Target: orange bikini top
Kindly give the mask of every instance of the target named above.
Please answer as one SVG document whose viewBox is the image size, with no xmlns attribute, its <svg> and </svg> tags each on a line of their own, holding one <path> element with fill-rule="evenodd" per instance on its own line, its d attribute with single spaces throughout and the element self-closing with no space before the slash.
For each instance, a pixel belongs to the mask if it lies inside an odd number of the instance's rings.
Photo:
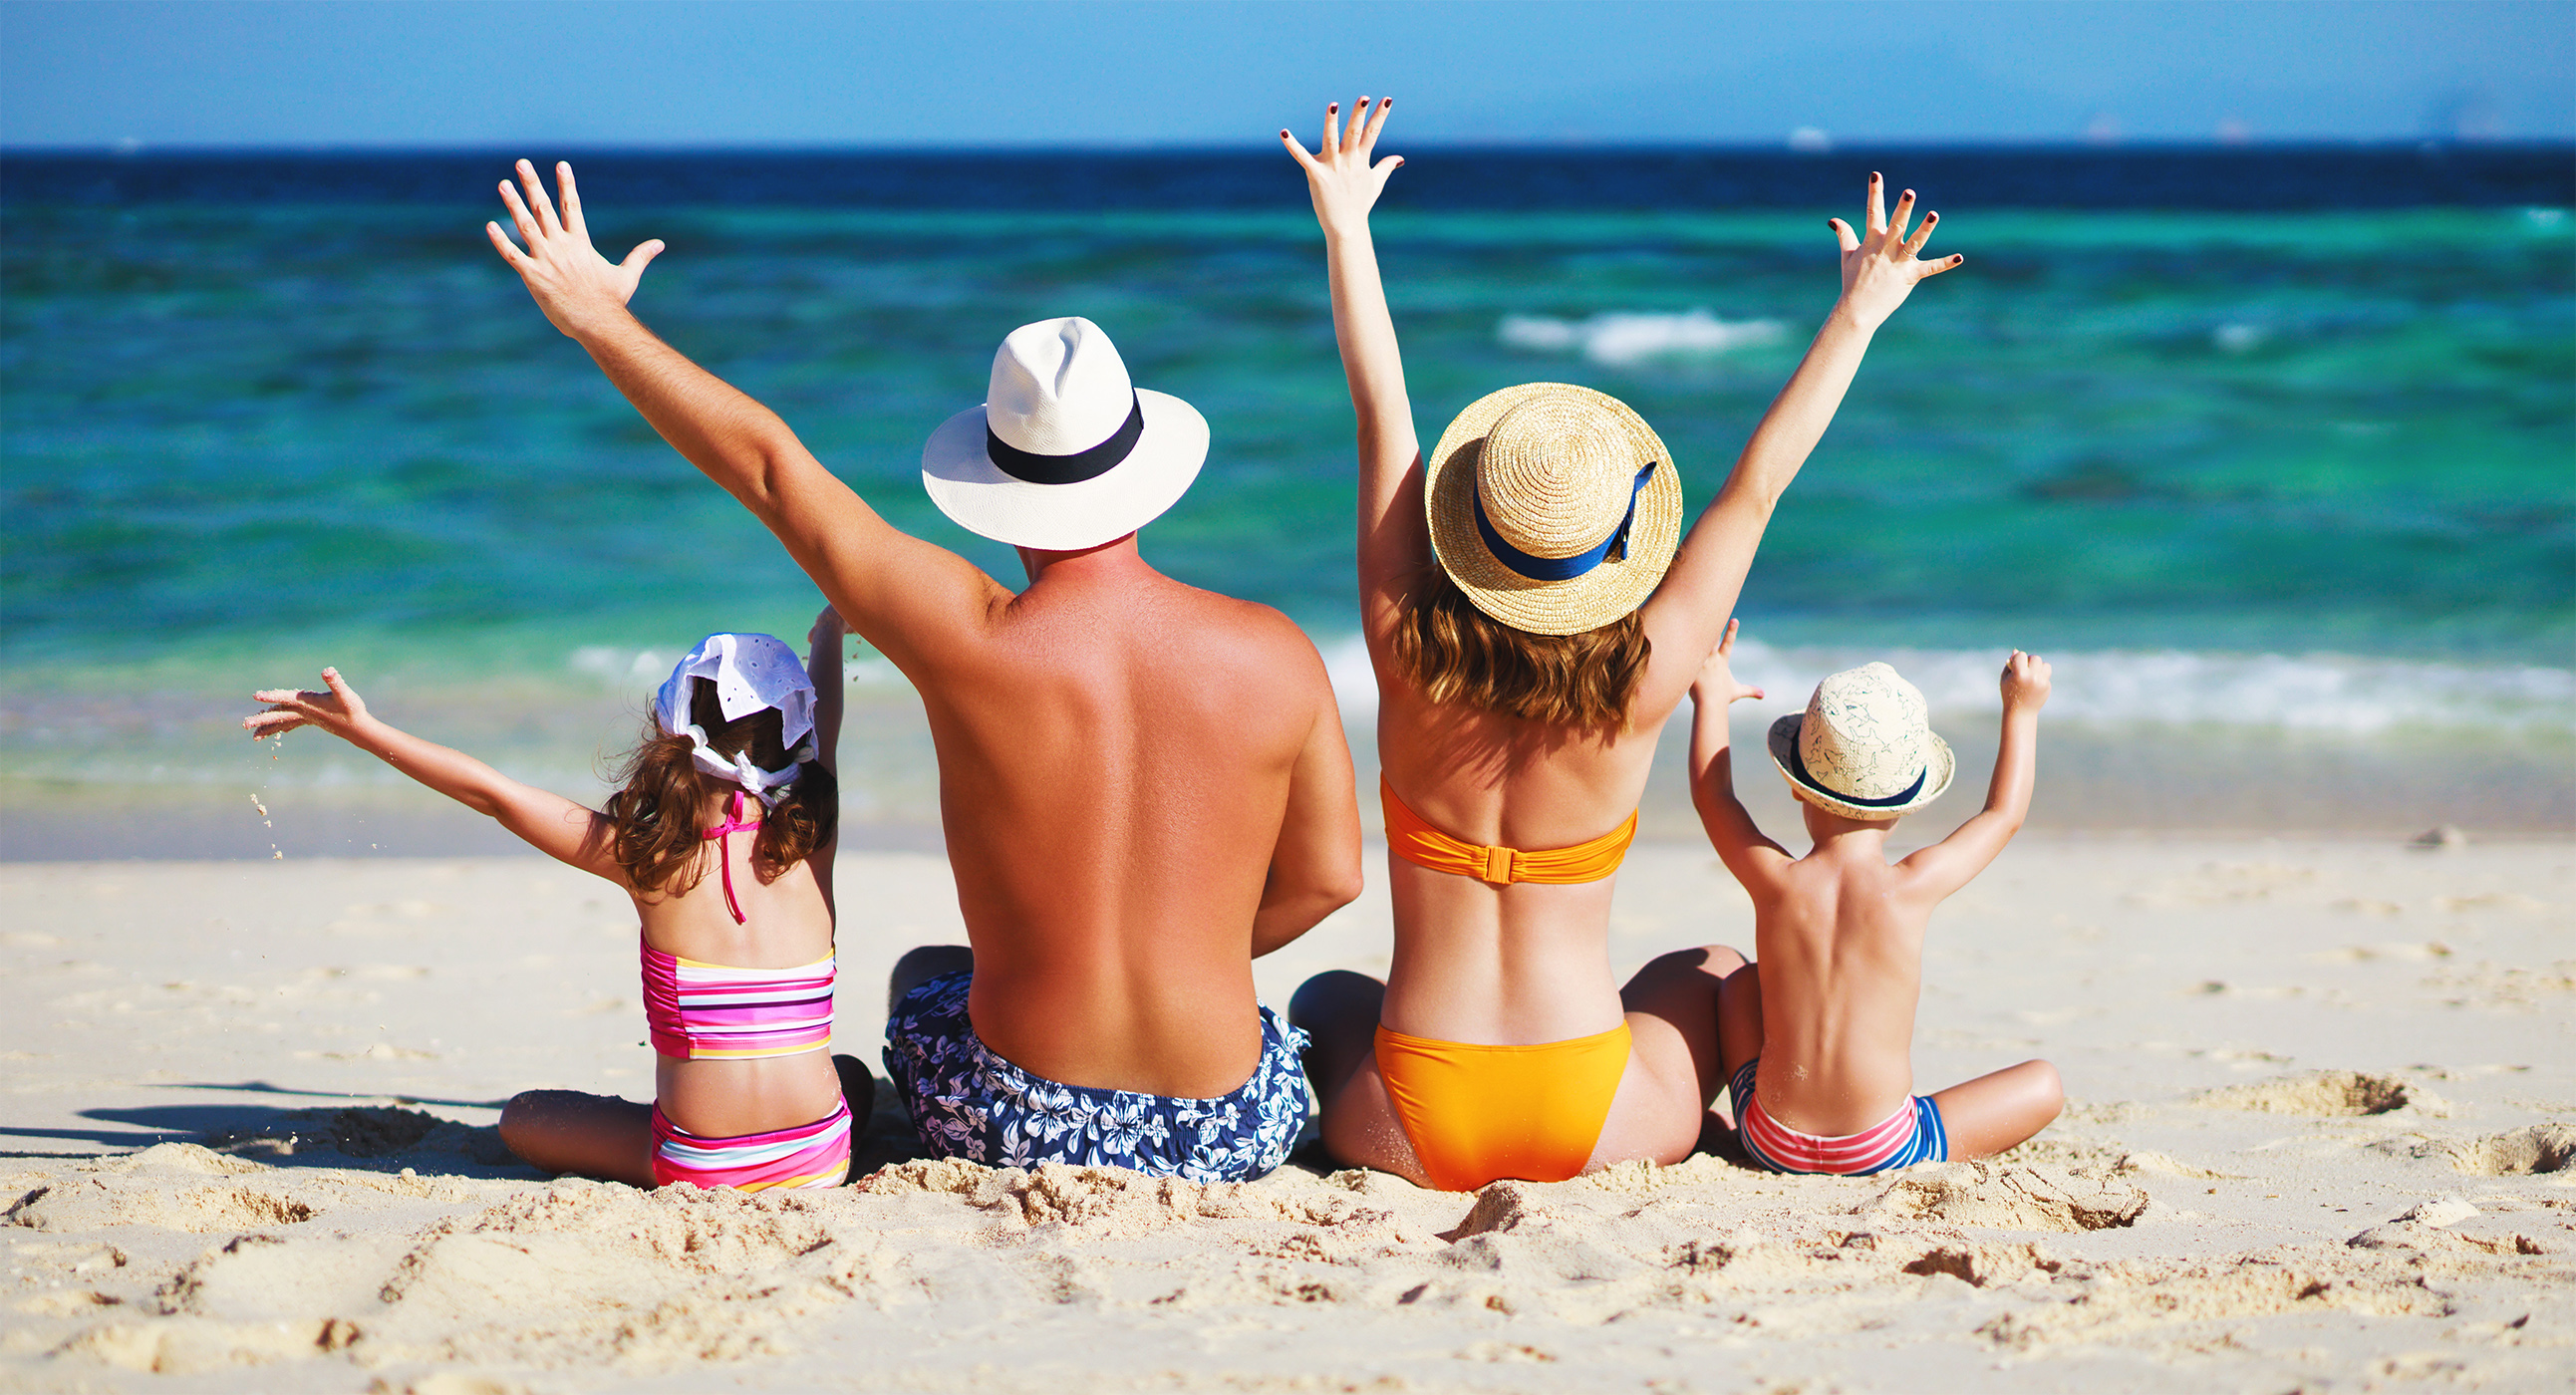
<svg viewBox="0 0 2576 1395">
<path fill-rule="evenodd" d="M 1601 880 L 1616 872 L 1636 834 L 1638 815 L 1634 811 L 1614 831 L 1572 847 L 1533 851 L 1470 844 L 1454 838 L 1421 818 L 1394 793 L 1381 775 L 1381 798 L 1390 849 L 1398 856 L 1432 871 L 1473 878 L 1496 885 L 1513 883 L 1578 884 Z"/>
</svg>

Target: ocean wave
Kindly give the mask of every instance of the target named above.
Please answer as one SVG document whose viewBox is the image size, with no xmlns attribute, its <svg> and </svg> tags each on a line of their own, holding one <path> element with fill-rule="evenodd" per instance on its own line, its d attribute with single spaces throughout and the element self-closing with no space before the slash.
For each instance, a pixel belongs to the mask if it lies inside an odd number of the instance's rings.
<svg viewBox="0 0 2576 1395">
<path fill-rule="evenodd" d="M 2178 651 L 2075 651 L 2045 654 L 2054 670 L 2048 718 L 2097 726 L 2213 725 L 2352 735 L 2435 727 L 2576 736 L 2576 670 L 2538 666 L 2447 663 L 2329 654 L 2237 654 Z M 1905 650 L 1865 651 L 1824 646 L 1773 647 L 1748 636 L 1738 641 L 1734 666 L 1738 679 L 1767 690 L 1752 706 L 1767 715 L 1799 711 L 1820 677 L 1873 660 L 1885 660 L 1923 691 L 1936 722 L 1999 713 L 1998 676 L 2007 651 Z M 1378 693 L 1362 640 L 1353 634 L 1328 641 L 1322 650 L 1346 716 L 1373 716 Z"/>
<path fill-rule="evenodd" d="M 2576 671 L 2546 666 L 2452 663 L 2334 654 L 2244 654 L 2165 650 L 2054 652 L 2050 719 L 2099 725 L 2198 724 L 2361 735 L 2408 728 L 2477 728 L 2576 735 Z M 1834 646 L 1774 646 L 1748 635 L 1738 641 L 1736 675 L 1769 693 L 1752 705 L 1765 713 L 1798 711 L 1821 676 L 1875 660 L 1885 660 L 1923 691 L 1936 719 L 1952 721 L 1999 712 L 1998 675 L 2006 650 L 1859 649 Z M 567 667 L 619 691 L 650 692 L 678 657 L 675 652 L 594 646 L 568 655 Z M 1359 635 L 1317 636 L 1330 679 L 1347 718 L 1373 717 L 1379 697 L 1375 674 Z M 888 662 L 872 654 L 849 662 L 846 674 L 855 688 L 895 690 L 908 681 Z"/>
<path fill-rule="evenodd" d="M 641 650 L 617 646 L 581 646 L 566 656 L 566 667 L 573 672 L 601 681 L 610 691 L 654 691 L 664 681 L 684 651 L 646 648 Z M 880 656 L 870 654 L 844 661 L 845 681 L 862 688 L 897 688 L 908 683 L 897 668 Z"/>
<path fill-rule="evenodd" d="M 1655 358 L 1714 354 L 1777 341 L 1785 333 L 1782 323 L 1771 319 L 1721 320 L 1702 308 L 1683 312 L 1603 312 L 1577 322 L 1545 316 L 1507 315 L 1497 324 L 1497 339 L 1506 346 L 1544 352 L 1577 351 L 1595 363 L 1623 366 Z"/>
</svg>

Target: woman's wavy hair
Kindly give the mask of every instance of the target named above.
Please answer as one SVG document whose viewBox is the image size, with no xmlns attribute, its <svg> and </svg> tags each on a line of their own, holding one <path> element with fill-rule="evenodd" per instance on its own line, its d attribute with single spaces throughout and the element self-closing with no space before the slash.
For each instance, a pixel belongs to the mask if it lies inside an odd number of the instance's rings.
<svg viewBox="0 0 2576 1395">
<path fill-rule="evenodd" d="M 641 742 L 615 772 L 621 787 L 606 803 L 604 812 L 614 828 L 613 856 L 637 891 L 679 896 L 694 888 L 708 868 L 698 855 L 706 844 L 699 818 L 710 797 L 737 787 L 696 767 L 689 736 L 665 734 L 649 716 Z M 752 849 L 753 870 L 765 884 L 788 871 L 833 837 L 837 825 L 838 794 L 836 777 L 818 763 L 805 761 L 777 804 L 766 811 Z M 712 681 L 692 678 L 690 721 L 706 732 L 709 746 L 723 756 L 747 752 L 754 765 L 772 771 L 786 764 L 781 713 L 772 707 L 726 722 Z"/>
<path fill-rule="evenodd" d="M 1398 668 L 1432 703 L 1455 703 L 1531 721 L 1578 728 L 1614 727 L 1624 723 L 1652 651 L 1638 611 L 1605 625 L 1573 635 L 1541 635 L 1514 629 L 1478 610 L 1435 560 L 1410 580 L 1399 607 L 1392 648 Z"/>
</svg>

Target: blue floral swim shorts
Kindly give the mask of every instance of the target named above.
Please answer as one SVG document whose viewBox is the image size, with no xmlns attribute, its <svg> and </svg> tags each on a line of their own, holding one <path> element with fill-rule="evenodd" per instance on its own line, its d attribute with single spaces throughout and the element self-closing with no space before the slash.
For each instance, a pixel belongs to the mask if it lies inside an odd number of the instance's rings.
<svg viewBox="0 0 2576 1395">
<path fill-rule="evenodd" d="M 1032 1075 L 985 1047 L 967 1015 L 971 969 L 930 978 L 898 1001 L 887 1022 L 884 1063 L 925 1147 L 933 1154 L 997 1166 L 1031 1167 L 1046 1162 L 1111 1165 L 1203 1183 L 1250 1180 L 1265 1175 L 1285 1161 L 1309 1113 L 1312 1096 L 1299 1059 L 1308 1037 L 1265 1006 L 1259 1009 L 1264 1049 L 1250 1080 L 1224 1097 L 1193 1099 L 1061 1084 Z"/>
</svg>

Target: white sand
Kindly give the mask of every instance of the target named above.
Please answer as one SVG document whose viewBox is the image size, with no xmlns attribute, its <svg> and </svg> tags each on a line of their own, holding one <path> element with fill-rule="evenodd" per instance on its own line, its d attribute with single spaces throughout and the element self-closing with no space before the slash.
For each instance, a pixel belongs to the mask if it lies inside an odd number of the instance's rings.
<svg viewBox="0 0 2576 1395">
<path fill-rule="evenodd" d="M 771 1199 L 536 1180 L 495 1147 L 492 1103 L 526 1086 L 648 1092 L 630 915 L 608 887 L 538 860 L 0 865 L 0 1390 L 763 1390 L 2354 1390 L 2412 1386 L 2576 1389 L 2576 845 L 2537 842 L 2418 853 L 2380 843 L 2025 840 L 1936 920 L 1916 1057 L 1921 1089 L 2037 1054 L 2059 1063 L 2075 1104 L 2059 1125 L 2007 1158 L 1861 1179 L 1776 1179 L 1714 1158 L 1467 1197 L 1424 1192 L 1382 1175 L 1289 1168 L 1257 1185 L 1203 1188 L 1102 1171 L 895 1164 L 861 1189 Z M 944 862 L 876 853 L 844 858 L 841 1043 L 874 1061 L 886 966 L 910 944 L 960 939 Z M 1641 847 L 1623 875 L 1613 954 L 1626 965 L 1692 942 L 1750 943 L 1746 903 L 1704 849 Z M 1377 892 L 1260 968 L 1271 1001 L 1322 967 L 1384 968 L 1386 907 Z"/>
</svg>

